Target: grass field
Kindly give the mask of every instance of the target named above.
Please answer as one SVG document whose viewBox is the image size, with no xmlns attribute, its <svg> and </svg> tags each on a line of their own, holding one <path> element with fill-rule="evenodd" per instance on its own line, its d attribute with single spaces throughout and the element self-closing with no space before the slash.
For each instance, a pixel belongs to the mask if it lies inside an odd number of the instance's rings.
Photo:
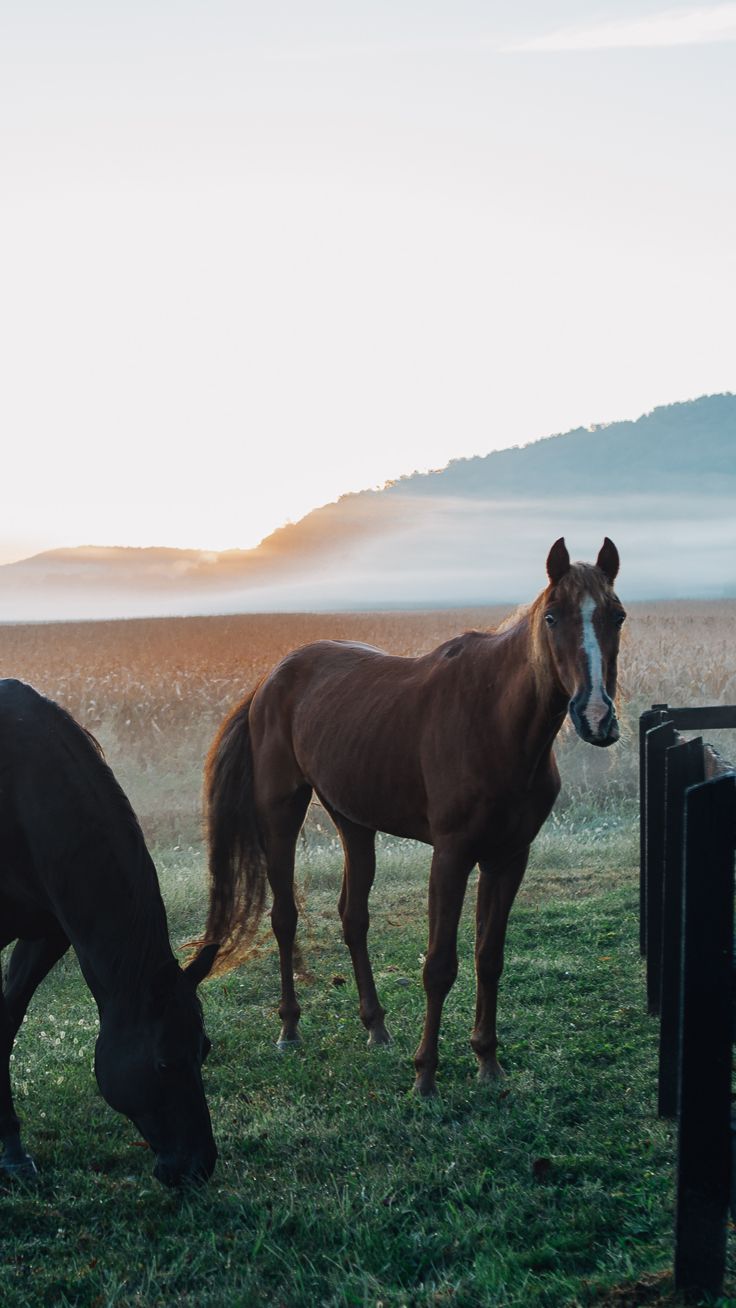
<svg viewBox="0 0 736 1308">
<path fill-rule="evenodd" d="M 41 1173 L 37 1188 L 1 1191 L 0 1302 L 4 1305 L 162 1306 L 264 1305 L 346 1307 L 643 1305 L 669 1302 L 673 1185 L 673 1133 L 655 1114 L 656 1029 L 645 1015 L 637 929 L 635 717 L 649 702 L 733 702 L 735 604 L 632 606 L 631 630 L 622 658 L 630 734 L 615 751 L 592 751 L 565 737 L 560 756 L 566 790 L 539 841 L 512 917 L 500 1008 L 501 1057 L 510 1076 L 499 1090 L 477 1086 L 469 1043 L 473 998 L 471 894 L 462 925 L 460 975 L 445 1007 L 438 1102 L 419 1103 L 409 1092 L 422 1015 L 421 961 L 425 946 L 428 851 L 404 842 L 381 839 L 370 945 L 394 1043 L 388 1050 L 367 1051 L 349 961 L 337 928 L 340 855 L 318 809 L 299 852 L 307 912 L 301 928 L 306 970 L 299 980 L 304 1045 L 296 1055 L 276 1053 L 277 958 L 266 932 L 249 965 L 202 988 L 213 1049 L 205 1075 L 221 1160 L 210 1186 L 193 1196 L 172 1195 L 151 1179 L 151 1157 L 127 1122 L 105 1107 L 90 1072 L 97 1014 L 73 959 L 65 960 L 39 990 L 18 1040 L 12 1066 L 18 1107 Z M 98 734 L 142 817 L 159 867 L 174 943 L 180 945 L 202 927 L 206 903 L 197 805 L 202 756 L 221 714 L 289 647 L 320 635 L 357 636 L 401 652 L 419 652 L 467 625 L 485 625 L 501 614 L 462 613 L 225 618 L 0 628 L 0 674 L 22 676 L 62 702 Z"/>
</svg>

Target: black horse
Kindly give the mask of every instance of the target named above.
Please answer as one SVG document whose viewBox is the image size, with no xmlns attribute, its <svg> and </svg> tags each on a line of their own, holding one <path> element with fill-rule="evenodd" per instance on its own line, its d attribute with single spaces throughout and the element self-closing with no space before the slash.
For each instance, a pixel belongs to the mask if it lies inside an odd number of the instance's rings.
<svg viewBox="0 0 736 1308">
<path fill-rule="evenodd" d="M 22 1145 L 12 1099 L 9 1065 L 12 1044 L 35 989 L 71 943 L 99 1010 L 100 1027 L 95 1056 L 96 1077 L 103 1096 L 112 1107 L 128 1116 L 157 1155 L 154 1174 L 167 1185 L 208 1179 L 217 1157 L 200 1069 L 209 1049 L 196 988 L 211 966 L 215 949 L 205 950 L 183 971 L 172 953 L 156 871 L 132 808 L 93 739 L 67 712 L 19 680 L 0 680 L 0 949 L 16 939 L 0 1000 L 0 1139 L 5 1146 L 0 1165 L 7 1173 L 30 1176 L 36 1168 Z"/>
</svg>

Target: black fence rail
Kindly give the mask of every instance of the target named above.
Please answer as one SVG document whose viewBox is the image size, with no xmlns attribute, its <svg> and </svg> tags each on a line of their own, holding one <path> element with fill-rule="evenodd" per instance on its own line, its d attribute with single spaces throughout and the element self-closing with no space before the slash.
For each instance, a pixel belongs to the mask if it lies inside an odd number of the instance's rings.
<svg viewBox="0 0 736 1308">
<path fill-rule="evenodd" d="M 660 1017 L 658 1113 L 678 1119 L 677 1206 L 675 1226 L 675 1277 L 677 1288 L 720 1293 L 725 1267 L 727 1214 L 735 1170 L 732 1163 L 731 1068 L 734 1027 L 734 852 L 736 844 L 736 770 L 709 743 L 681 738 L 680 730 L 713 730 L 736 727 L 736 707 L 682 708 L 657 705 L 640 717 L 641 858 L 640 863 L 640 945 L 645 958 L 648 1011 Z"/>
</svg>

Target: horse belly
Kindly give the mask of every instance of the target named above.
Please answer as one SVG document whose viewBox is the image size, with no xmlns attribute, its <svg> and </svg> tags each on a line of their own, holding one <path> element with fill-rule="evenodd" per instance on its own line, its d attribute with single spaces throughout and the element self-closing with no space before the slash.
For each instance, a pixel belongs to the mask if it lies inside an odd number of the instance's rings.
<svg viewBox="0 0 736 1308">
<path fill-rule="evenodd" d="M 426 818 L 426 796 L 417 767 L 396 766 L 396 760 L 384 759 L 374 765 L 358 752 L 350 762 L 345 755 L 319 756 L 319 760 L 306 758 L 302 760 L 303 773 L 328 812 L 338 814 L 371 831 L 382 831 L 391 836 L 406 836 L 415 840 L 429 841 L 429 825 Z"/>
<path fill-rule="evenodd" d="M 323 765 L 318 770 L 320 776 L 309 777 L 310 782 L 321 801 L 328 810 L 345 817 L 358 825 L 395 836 L 415 839 L 431 843 L 426 811 L 426 799 L 421 780 L 408 769 L 402 773 L 387 765 L 384 770 L 363 768 L 357 765 L 348 770 Z"/>
<path fill-rule="evenodd" d="M 256 780 L 262 797 L 290 789 L 297 777 L 310 785 L 330 811 L 369 829 L 424 840 L 428 839 L 427 804 L 420 757 L 424 707 L 408 674 L 414 665 L 362 647 L 324 644 L 307 647 L 284 660 L 256 694 L 250 711 Z"/>
<path fill-rule="evenodd" d="M 20 938 L 29 939 L 38 939 L 47 935 L 53 920 L 51 913 L 36 905 L 20 901 L 4 892 L 0 894 L 0 948 L 4 948 L 12 941 Z"/>
<path fill-rule="evenodd" d="M 27 915 L 48 913 L 52 907 L 44 888 L 35 872 L 32 859 L 28 850 L 26 841 L 15 824 L 11 822 L 0 822 L 0 844 L 4 850 L 0 866 L 0 911 L 5 915 L 13 911 Z"/>
</svg>

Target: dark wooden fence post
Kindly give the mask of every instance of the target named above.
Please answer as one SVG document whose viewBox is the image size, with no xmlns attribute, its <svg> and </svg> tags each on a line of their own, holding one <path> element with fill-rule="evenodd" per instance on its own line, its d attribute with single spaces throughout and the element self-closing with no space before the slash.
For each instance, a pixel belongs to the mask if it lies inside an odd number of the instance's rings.
<svg viewBox="0 0 736 1308">
<path fill-rule="evenodd" d="M 677 1084 L 680 1019 L 680 988 L 682 928 L 682 901 L 685 795 L 687 788 L 704 781 L 704 766 L 702 737 L 689 741 L 681 741 L 667 749 L 665 755 L 665 818 L 663 864 L 663 889 L 658 1103 L 659 1116 L 674 1117 L 677 1112 Z"/>
<path fill-rule="evenodd" d="M 685 822 L 685 871 L 683 891 L 683 951 L 679 1093 L 678 1171 L 675 1264 L 676 1288 L 715 1294 L 720 1293 L 725 1268 L 726 1218 L 729 1201 L 731 1160 L 730 1117 L 731 1111 L 733 910 L 735 776 L 731 774 L 698 785 L 687 792 Z"/>
<path fill-rule="evenodd" d="M 647 866 L 647 807 L 648 801 L 647 790 L 646 741 L 648 731 L 663 720 L 663 715 L 667 710 L 667 705 L 656 705 L 639 716 L 639 770 L 640 792 L 640 949 L 642 956 L 646 956 Z"/>
<path fill-rule="evenodd" d="M 651 1014 L 659 1014 L 661 971 L 664 841 L 665 805 L 665 751 L 675 743 L 677 734 L 671 721 L 666 720 L 646 731 L 645 744 L 646 798 L 645 819 L 645 926 L 647 997 L 648 1009 Z"/>
</svg>

